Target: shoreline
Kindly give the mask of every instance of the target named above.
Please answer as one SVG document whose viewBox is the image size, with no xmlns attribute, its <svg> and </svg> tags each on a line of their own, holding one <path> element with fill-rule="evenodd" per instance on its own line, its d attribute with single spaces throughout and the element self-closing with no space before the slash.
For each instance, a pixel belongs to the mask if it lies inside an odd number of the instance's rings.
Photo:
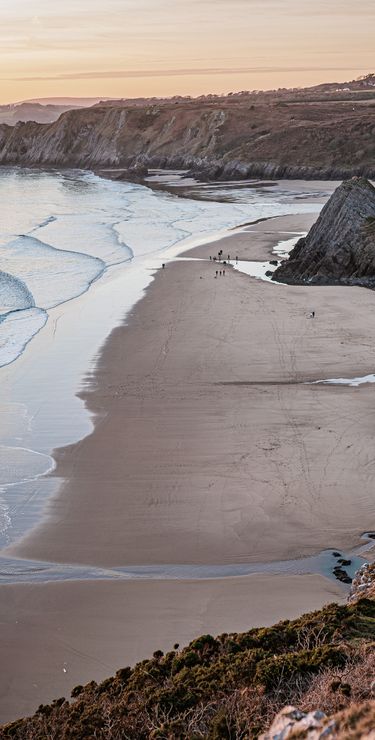
<svg viewBox="0 0 375 740">
<path fill-rule="evenodd" d="M 182 264 L 177 261 L 168 264 L 166 271 L 159 271 L 134 314 L 127 319 L 124 325 L 114 330 L 105 343 L 97 368 L 91 381 L 94 392 L 89 390 L 82 395 L 92 416 L 100 421 L 95 424 L 93 433 L 75 445 L 57 451 L 57 469 L 55 474 L 58 478 L 73 480 L 75 475 L 80 492 L 80 502 L 67 483 L 49 506 L 50 516 L 33 532 L 9 549 L 9 553 L 30 559 L 45 560 L 101 566 L 143 565 L 177 563 L 206 563 L 255 562 L 254 547 L 238 546 L 238 536 L 231 532 L 231 549 L 224 548 L 224 557 L 220 556 L 216 542 L 206 549 L 202 544 L 198 555 L 196 547 L 186 543 L 182 549 L 180 536 L 171 548 L 166 546 L 165 518 L 171 516 L 176 535 L 179 530 L 185 531 L 186 522 L 178 523 L 177 513 L 186 516 L 189 503 L 184 504 L 185 488 L 181 502 L 170 493 L 166 498 L 159 487 L 169 486 L 175 491 L 179 475 L 178 469 L 173 471 L 171 480 L 162 478 L 166 474 L 161 470 L 162 481 L 153 483 L 154 473 L 150 471 L 151 477 L 142 482 L 137 477 L 140 438 L 147 440 L 146 418 L 138 419 L 137 405 L 141 400 L 158 431 L 163 433 L 160 417 L 164 415 L 168 424 L 168 396 L 172 391 L 171 406 L 173 434 L 183 435 L 180 422 L 181 408 L 186 409 L 184 396 L 195 388 L 189 400 L 196 408 L 196 419 L 189 417 L 192 436 L 188 444 L 192 445 L 194 459 L 191 475 L 197 468 L 197 462 L 194 438 L 197 421 L 202 424 L 199 406 L 206 393 L 220 407 L 224 399 L 225 414 L 232 413 L 231 403 L 238 404 L 245 388 L 255 394 L 263 385 L 263 393 L 269 396 L 264 410 L 273 416 L 272 406 L 280 392 L 298 394 L 302 399 L 308 395 L 309 407 L 314 400 L 319 387 L 303 387 L 306 382 L 314 380 L 322 373 L 320 360 L 316 355 L 318 347 L 314 346 L 310 359 L 320 366 L 313 372 L 302 356 L 298 358 L 301 368 L 292 367 L 297 363 L 297 348 L 296 339 L 288 337 L 288 343 L 292 342 L 292 351 L 287 362 L 280 345 L 276 347 L 276 354 L 270 363 L 264 348 L 260 349 L 259 366 L 249 377 L 243 352 L 244 326 L 240 329 L 237 339 L 232 333 L 233 346 L 236 351 L 236 376 L 231 378 L 232 371 L 226 350 L 223 357 L 209 361 L 226 363 L 224 374 L 212 375 L 212 370 L 204 373 L 201 368 L 188 367 L 196 362 L 191 353 L 205 351 L 204 345 L 196 335 L 205 331 L 206 309 L 212 310 L 211 300 L 216 301 L 219 311 L 223 310 L 222 298 L 214 283 L 204 285 L 210 292 L 209 301 L 198 317 L 199 329 L 195 326 L 190 333 L 189 344 L 194 350 L 188 350 L 180 344 L 173 321 L 171 325 L 156 318 L 154 308 L 160 306 L 167 316 L 174 301 L 182 303 L 178 293 L 183 290 L 183 309 L 188 311 L 189 289 L 183 286 L 186 280 L 195 286 L 195 300 L 199 299 L 200 291 L 197 280 L 212 280 L 212 265 L 208 262 L 186 262 Z M 303 288 L 289 288 L 285 286 L 258 284 L 241 274 L 230 271 L 225 282 L 225 298 L 235 302 L 228 313 L 239 315 L 250 294 L 255 294 L 256 303 L 271 314 L 275 312 L 275 305 L 287 303 L 286 298 L 290 290 L 292 304 L 302 305 L 301 317 L 297 322 L 301 339 L 306 331 L 310 332 L 319 324 L 306 324 L 305 315 L 308 311 L 311 291 L 315 291 L 320 300 L 328 298 L 335 310 L 341 310 L 343 297 L 340 288 L 310 288 L 307 296 Z M 261 222 L 242 232 L 228 236 L 214 244 L 209 243 L 185 252 L 181 257 L 206 257 L 214 249 L 234 243 L 242 258 L 250 257 L 257 259 L 269 255 L 274 243 L 274 232 L 280 234 L 274 221 L 271 235 L 268 222 Z M 262 546 L 261 555 L 257 562 L 288 559 L 296 554 L 309 556 L 327 546 L 327 533 L 322 539 L 316 538 L 308 541 L 300 535 L 294 549 L 287 543 L 280 549 L 274 549 L 268 536 L 267 547 Z M 142 496 L 142 489 L 148 486 L 155 492 L 132 512 L 141 523 L 139 531 L 131 533 L 121 511 L 122 492 L 117 481 L 125 480 L 130 469 L 135 482 L 125 509 L 135 497 Z M 341 341 L 336 339 L 338 355 L 332 365 L 332 345 L 324 347 L 323 357 L 324 377 L 335 377 L 334 368 L 349 355 L 343 351 Z M 359 534 L 365 527 L 360 525 L 355 537 L 348 527 L 340 535 L 332 528 L 330 545 L 339 549 L 349 545 L 353 547 L 359 544 Z M 99 504 L 100 492 L 90 470 L 92 459 L 104 453 L 97 474 L 102 488 L 109 485 L 112 497 L 104 508 Z M 156 515 L 165 535 L 155 539 L 151 550 L 146 517 L 151 512 Z M 312 216 L 281 217 L 285 232 L 294 230 Z M 119 461 L 116 452 L 110 451 L 109 439 L 119 440 L 127 462 Z M 358 354 L 356 350 L 344 374 L 349 377 L 353 369 L 358 374 Z M 190 329 L 194 311 L 189 320 L 181 318 L 178 331 L 185 335 Z M 236 483 L 242 490 L 236 506 L 248 508 L 243 490 L 243 476 Z M 100 471 L 103 465 L 115 470 L 115 480 L 108 480 Z M 324 388 L 325 395 L 331 392 L 333 402 L 340 406 L 339 390 Z M 164 356 L 169 354 L 177 365 L 167 370 L 165 379 Z M 92 501 L 92 491 L 97 491 L 94 497 L 100 508 L 96 512 L 87 509 L 88 500 Z M 90 524 L 95 527 L 85 542 L 86 514 L 92 517 Z M 221 438 L 219 457 L 215 452 L 217 467 L 222 465 L 222 455 L 227 454 Z M 133 420 L 123 437 L 121 418 L 129 418 L 129 413 Z M 222 489 L 220 477 L 211 469 L 212 486 Z M 231 514 L 227 525 L 224 516 L 215 522 L 225 528 L 235 526 Z M 160 365 L 161 372 L 156 371 L 157 379 L 150 376 L 149 367 L 154 362 Z M 289 399 L 284 398 L 280 408 L 283 417 L 287 419 Z M 157 459 L 159 452 L 153 451 L 152 469 L 163 466 Z M 134 443 L 130 438 L 139 422 L 139 440 Z M 217 331 L 215 318 L 218 313 L 214 312 L 208 331 Z M 213 343 L 213 351 L 217 351 L 220 346 L 220 337 L 216 336 Z M 161 457 L 165 454 L 163 445 L 170 443 L 169 432 L 160 449 Z M 277 340 L 273 317 L 268 328 Z M 146 540 L 148 544 L 139 556 L 139 544 Z M 195 530 L 190 517 L 186 534 Z M 233 333 L 232 317 L 224 318 Z M 212 537 L 212 528 L 207 523 L 206 536 Z M 185 466 L 185 451 L 177 467 Z M 70 552 L 67 560 L 65 542 L 70 542 Z M 124 341 L 128 347 L 127 358 L 121 347 Z M 207 476 L 198 460 L 199 475 Z M 178 343 L 170 353 L 171 338 Z M 173 291 L 171 279 L 178 284 L 178 291 Z M 313 333 L 312 341 L 319 344 L 319 336 Z M 229 469 L 237 463 L 235 458 L 228 463 Z M 202 490 L 208 491 L 210 487 L 207 479 Z M 356 305 L 361 301 L 353 292 L 353 299 Z M 112 540 L 110 549 L 107 544 L 109 531 Z M 181 557 L 171 558 L 172 552 L 178 552 Z M 233 294 L 241 291 L 240 302 Z M 172 290 L 173 296 L 166 296 L 165 290 Z M 155 356 L 149 356 L 150 342 Z M 110 419 L 118 414 L 112 427 Z M 273 360 L 278 368 L 272 373 Z M 116 407 L 120 405 L 123 409 L 117 414 Z M 373 303 L 369 295 L 365 303 Z M 165 280 L 169 280 L 168 288 L 164 287 Z M 253 471 L 249 469 L 248 474 L 251 480 Z M 144 375 L 136 369 L 142 366 Z M 211 512 L 215 519 L 216 506 Z M 235 444 L 244 445 L 239 438 Z M 228 292 L 229 280 L 233 286 Z M 292 510 L 296 504 L 288 503 Z M 213 421 L 218 417 L 214 410 Z M 189 378 L 184 373 L 187 366 Z M 224 481 L 229 474 L 224 471 Z M 151 335 L 157 331 L 157 339 Z M 206 415 L 212 413 L 206 407 Z M 268 303 L 271 309 L 263 308 Z M 58 522 L 58 533 L 54 534 Z M 366 388 L 361 393 L 366 396 Z"/>
<path fill-rule="evenodd" d="M 338 368 L 349 377 L 366 366 L 371 345 L 371 293 L 352 289 L 350 302 L 340 288 L 303 289 L 261 282 L 230 269 L 224 280 L 215 279 L 209 261 L 174 261 L 158 272 L 131 314 L 110 333 L 90 374 L 83 397 L 95 426 L 92 433 L 58 452 L 58 470 L 49 483 L 57 483 L 60 475 L 77 481 L 77 490 L 62 488 L 48 505 L 49 518 L 7 551 L 17 557 L 53 554 L 57 571 L 65 560 L 90 560 L 108 568 L 133 552 L 149 565 L 151 548 L 172 565 L 182 550 L 195 562 L 239 562 L 239 543 L 246 542 L 246 561 L 275 561 L 277 546 L 290 559 L 293 549 L 318 551 L 319 532 L 334 547 L 360 544 L 362 527 L 353 526 L 358 508 L 367 512 L 366 527 L 370 524 L 371 498 L 351 503 L 350 453 L 360 462 L 372 450 L 371 386 L 360 389 L 302 385 L 313 366 L 325 374 Z M 145 658 L 157 648 L 167 650 L 176 642 L 185 643 L 200 634 L 240 631 L 294 617 L 333 601 L 344 601 L 345 588 L 320 574 L 257 573 L 212 579 L 99 580 L 55 581 L 0 585 L 3 638 L 0 650 L 4 668 L 0 689 L 1 700 L 0 721 L 5 722 L 33 712 L 39 704 L 69 693 L 75 684 L 104 679 L 123 666 Z M 207 257 L 215 250 L 236 244 L 241 259 L 267 260 L 280 237 L 303 229 L 314 214 L 304 214 L 256 224 L 222 239 L 186 251 L 182 257 Z M 314 488 L 324 458 L 328 486 L 339 480 L 324 502 L 330 516 L 324 516 Z M 329 320 L 307 324 L 305 315 L 312 296 L 324 306 Z M 132 482 L 132 502 L 124 503 L 120 481 Z M 152 488 L 142 508 L 134 507 L 145 484 Z M 171 471 L 166 456 L 171 447 L 178 467 Z M 249 483 L 262 489 L 248 501 Z M 364 336 L 359 327 L 366 317 L 370 332 Z M 312 493 L 318 516 L 307 506 Z M 168 548 L 166 540 L 174 526 L 176 531 Z M 308 437 L 308 447 L 301 446 L 301 434 Z M 349 517 L 337 521 L 347 506 Z M 133 520 L 128 524 L 124 515 L 129 510 Z M 152 440 L 163 448 L 153 452 Z M 305 525 L 312 518 L 312 533 Z M 196 484 L 199 498 L 191 495 Z M 155 540 L 155 528 L 163 531 Z M 276 498 L 268 496 L 275 486 Z M 310 475 L 314 487 L 306 486 Z M 356 447 L 348 453 L 348 442 Z M 216 526 L 220 537 L 212 537 Z"/>
</svg>

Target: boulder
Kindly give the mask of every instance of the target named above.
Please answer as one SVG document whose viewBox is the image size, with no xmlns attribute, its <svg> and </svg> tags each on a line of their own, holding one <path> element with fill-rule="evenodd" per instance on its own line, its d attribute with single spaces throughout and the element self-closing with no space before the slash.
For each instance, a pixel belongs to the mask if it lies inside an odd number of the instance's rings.
<svg viewBox="0 0 375 740">
<path fill-rule="evenodd" d="M 335 722 L 333 721 L 328 724 L 324 721 L 327 719 L 325 714 L 319 710 L 305 713 L 292 706 L 287 706 L 276 716 L 268 732 L 260 736 L 259 740 L 287 740 L 292 737 L 305 738 L 308 740 L 319 740 L 322 738 L 331 738 L 335 737 Z"/>
</svg>

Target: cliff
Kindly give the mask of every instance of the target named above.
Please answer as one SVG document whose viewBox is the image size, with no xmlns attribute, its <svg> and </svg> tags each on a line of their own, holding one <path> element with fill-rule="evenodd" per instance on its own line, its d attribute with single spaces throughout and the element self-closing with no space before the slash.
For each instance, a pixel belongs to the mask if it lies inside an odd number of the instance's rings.
<svg viewBox="0 0 375 740">
<path fill-rule="evenodd" d="M 223 98 L 181 99 L 132 105 L 131 101 L 114 101 L 90 108 L 66 111 L 52 124 L 20 123 L 14 126 L 0 125 L 0 164 L 8 165 L 76 167 L 86 168 L 147 166 L 192 169 L 194 174 L 211 179 L 227 179 L 251 177 L 344 178 L 355 174 L 375 177 L 374 121 L 372 101 L 331 100 L 330 95 L 317 102 L 301 93 L 285 94 L 245 94 Z"/>
<path fill-rule="evenodd" d="M 354 178 L 341 184 L 335 191 L 323 209 L 318 219 L 306 237 L 299 240 L 286 261 L 273 273 L 273 280 L 294 284 L 339 284 L 362 285 L 375 288 L 375 189 L 368 180 L 361 178 Z"/>
</svg>

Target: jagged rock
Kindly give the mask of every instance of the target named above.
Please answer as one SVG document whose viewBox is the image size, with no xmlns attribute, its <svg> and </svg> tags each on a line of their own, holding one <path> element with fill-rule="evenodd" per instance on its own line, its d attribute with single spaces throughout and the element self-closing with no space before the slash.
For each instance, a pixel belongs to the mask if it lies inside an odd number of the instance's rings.
<svg viewBox="0 0 375 740">
<path fill-rule="evenodd" d="M 275 718 L 268 732 L 260 736 L 258 740 L 375 740 L 375 702 L 370 701 L 360 705 L 355 704 L 329 718 L 319 710 L 304 713 L 292 706 L 285 707 Z"/>
<path fill-rule="evenodd" d="M 120 174 L 115 178 L 116 180 L 135 181 L 141 181 L 149 175 L 149 170 L 147 166 L 141 162 L 137 162 L 132 166 L 120 172 Z"/>
<path fill-rule="evenodd" d="M 370 597 L 374 597 L 375 593 L 375 563 L 370 564 L 366 562 L 356 573 L 353 580 L 348 601 L 350 603 L 356 602 L 359 598 Z"/>
<path fill-rule="evenodd" d="M 273 279 L 288 283 L 299 284 L 303 283 L 314 284 L 340 284 L 363 285 L 375 288 L 375 189 L 369 181 L 364 178 L 356 177 L 342 183 L 335 191 L 323 209 L 318 219 L 306 237 L 299 240 L 289 256 L 273 274 Z"/>
<path fill-rule="evenodd" d="M 323 738 L 331 738 L 335 736 L 335 721 L 328 723 L 324 722 L 327 718 L 325 714 L 318 710 L 308 713 L 304 713 L 292 706 L 286 706 L 275 718 L 268 732 L 260 736 L 259 740 L 287 740 L 292 737 L 306 738 L 306 740 L 320 740 Z"/>
</svg>

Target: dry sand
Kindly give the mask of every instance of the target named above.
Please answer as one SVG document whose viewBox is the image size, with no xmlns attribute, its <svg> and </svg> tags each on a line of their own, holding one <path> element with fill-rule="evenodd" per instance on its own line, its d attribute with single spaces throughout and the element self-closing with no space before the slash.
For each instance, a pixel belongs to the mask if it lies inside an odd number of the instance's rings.
<svg viewBox="0 0 375 740">
<path fill-rule="evenodd" d="M 215 267 L 208 262 L 176 261 L 157 273 L 155 280 L 124 326 L 113 331 L 105 346 L 85 401 L 96 416 L 95 431 L 80 443 L 58 451 L 56 475 L 66 480 L 58 495 L 49 505 L 43 523 L 9 551 L 21 557 L 98 565 L 255 562 L 298 557 L 327 547 L 348 548 L 358 542 L 360 533 L 374 527 L 373 386 L 354 388 L 308 385 L 306 381 L 331 377 L 364 375 L 373 371 L 375 357 L 374 292 L 357 288 L 307 288 L 280 286 L 257 281 L 228 268 L 225 278 L 214 279 Z M 14 718 L 92 678 L 101 679 L 123 665 L 202 633 L 239 630 L 293 616 L 343 596 L 340 586 L 318 575 L 256 575 L 248 577 L 200 581 L 75 582 L 1 586 L 2 674 L 0 690 L 2 720 Z M 307 229 L 312 218 L 294 217 L 263 222 L 241 233 L 194 251 L 194 257 L 207 256 L 220 247 L 244 259 L 266 259 L 277 239 L 288 238 L 288 232 Z M 318 313 L 314 321 L 306 317 L 312 308 Z"/>
</svg>

